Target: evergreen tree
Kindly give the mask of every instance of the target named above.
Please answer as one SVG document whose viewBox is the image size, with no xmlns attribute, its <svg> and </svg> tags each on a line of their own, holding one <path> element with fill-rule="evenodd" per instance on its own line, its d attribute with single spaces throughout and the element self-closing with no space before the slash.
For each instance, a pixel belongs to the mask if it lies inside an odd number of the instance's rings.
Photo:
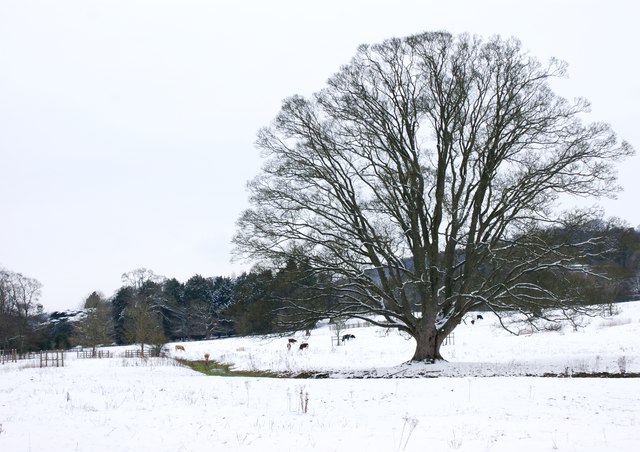
<svg viewBox="0 0 640 452">
<path fill-rule="evenodd" d="M 125 315 L 126 309 L 135 296 L 135 289 L 131 286 L 125 286 L 120 288 L 112 298 L 112 313 L 113 319 L 115 340 L 117 344 L 121 345 L 126 343 L 125 332 Z"/>
<path fill-rule="evenodd" d="M 96 356 L 96 347 L 101 344 L 109 344 L 113 341 L 114 333 L 114 327 L 113 316 L 111 306 L 105 298 L 96 292 L 94 292 L 86 298 L 84 306 L 85 317 L 77 323 L 75 335 L 77 341 L 83 345 L 91 347 L 93 356 Z"/>
<path fill-rule="evenodd" d="M 233 303 L 226 311 L 229 317 L 233 320 L 237 333 L 242 335 L 251 334 L 265 334 L 274 332 L 276 328 L 276 311 L 281 305 L 272 293 L 273 274 L 270 270 L 244 273 L 236 279 L 233 289 Z"/>
</svg>

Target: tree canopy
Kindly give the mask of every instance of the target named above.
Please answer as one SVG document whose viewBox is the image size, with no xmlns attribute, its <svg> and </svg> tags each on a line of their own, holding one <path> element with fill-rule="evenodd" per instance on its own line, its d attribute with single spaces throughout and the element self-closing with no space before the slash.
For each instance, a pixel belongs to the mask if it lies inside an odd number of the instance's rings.
<svg viewBox="0 0 640 452">
<path fill-rule="evenodd" d="M 290 259 L 299 259 L 331 289 L 331 302 L 291 299 L 290 305 L 312 316 L 351 316 L 396 326 L 416 338 L 415 360 L 440 359 L 440 344 L 470 310 L 517 308 L 532 315 L 552 308 L 576 305 L 579 294 L 547 284 L 548 280 L 591 269 L 582 263 L 595 241 L 568 238 L 561 243 L 545 241 L 544 229 L 581 221 L 583 215 L 559 215 L 557 205 L 559 194 L 600 197 L 617 192 L 615 163 L 634 152 L 627 142 L 619 142 L 608 124 L 582 122 L 590 104 L 582 99 L 570 101 L 552 92 L 550 80 L 565 75 L 566 65 L 554 59 L 544 64 L 526 53 L 517 39 L 484 38 L 438 32 L 391 39 L 375 45 L 361 45 L 352 61 L 329 79 L 326 87 L 309 98 L 294 96 L 286 99 L 273 123 L 259 132 L 257 145 L 267 159 L 260 174 L 249 184 L 251 208 L 242 213 L 234 241 L 239 255 L 270 265 L 282 265 Z"/>
</svg>

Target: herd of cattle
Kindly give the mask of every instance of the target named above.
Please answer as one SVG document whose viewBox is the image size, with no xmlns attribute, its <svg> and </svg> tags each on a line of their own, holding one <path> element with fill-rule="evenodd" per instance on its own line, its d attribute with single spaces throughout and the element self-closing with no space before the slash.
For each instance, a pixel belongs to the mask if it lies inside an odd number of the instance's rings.
<svg viewBox="0 0 640 452">
<path fill-rule="evenodd" d="M 356 336 L 352 334 L 344 334 L 341 338 L 342 343 L 352 340 L 356 338 Z M 288 338 L 287 349 L 290 350 L 298 341 L 293 338 Z M 307 342 L 303 342 L 298 345 L 299 350 L 304 350 L 309 348 L 309 344 Z M 479 314 L 475 317 L 470 320 L 471 324 L 474 324 L 476 320 L 481 320 L 484 318 Z M 176 345 L 175 348 L 176 351 L 185 351 L 185 347 L 182 345 Z M 209 353 L 205 354 L 205 358 L 208 362 Z M 466 325 L 466 318 L 462 320 Z"/>
<path fill-rule="evenodd" d="M 355 339 L 355 335 L 351 334 L 344 334 L 341 339 L 343 343 L 347 341 Z M 298 341 L 293 338 L 289 338 L 287 344 L 287 349 L 290 350 Z M 303 342 L 298 345 L 299 350 L 304 350 L 309 348 L 309 344 L 307 342 Z M 186 352 L 185 347 L 179 344 L 175 346 L 175 351 L 179 351 Z M 205 360 L 209 360 L 209 355 L 207 352 L 205 355 Z"/>
</svg>

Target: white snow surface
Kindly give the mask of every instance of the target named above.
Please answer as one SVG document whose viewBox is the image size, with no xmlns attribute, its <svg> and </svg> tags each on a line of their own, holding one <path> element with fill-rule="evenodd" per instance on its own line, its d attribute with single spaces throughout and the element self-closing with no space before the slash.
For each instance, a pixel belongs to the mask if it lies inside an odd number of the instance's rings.
<svg viewBox="0 0 640 452">
<path fill-rule="evenodd" d="M 64 367 L 39 368 L 37 360 L 0 364 L 0 452 L 39 451 L 297 451 L 555 451 L 636 451 L 640 437 L 640 378 L 576 378 L 582 372 L 640 373 L 640 301 L 617 305 L 618 313 L 610 318 L 584 319 L 586 326 L 575 331 L 570 325 L 559 331 L 512 335 L 499 328 L 496 317 L 482 312 L 483 319 L 457 328 L 452 343 L 441 348 L 447 363 L 427 364 L 405 364 L 412 356 L 414 343 L 394 331 L 371 326 L 342 330 L 357 337 L 337 347 L 328 324 L 313 330 L 308 338 L 302 333 L 290 336 L 309 344 L 308 350 L 286 349 L 287 337 L 237 337 L 198 342 L 183 342 L 184 353 L 168 343 L 171 356 L 199 360 L 208 352 L 211 359 L 233 364 L 236 369 L 328 373 L 331 379 L 260 378 L 205 376 L 182 366 L 171 358 L 134 359 L 120 357 L 126 347 L 109 347 L 115 358 L 83 359 L 68 351 Z M 563 377 L 541 377 L 546 374 L 559 374 Z"/>
</svg>

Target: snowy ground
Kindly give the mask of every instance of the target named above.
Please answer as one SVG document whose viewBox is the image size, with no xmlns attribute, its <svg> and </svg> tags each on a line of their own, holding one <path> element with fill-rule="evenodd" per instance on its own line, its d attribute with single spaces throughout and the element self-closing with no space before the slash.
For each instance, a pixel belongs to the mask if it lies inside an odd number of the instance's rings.
<svg viewBox="0 0 640 452">
<path fill-rule="evenodd" d="M 583 451 L 633 451 L 640 440 L 640 378 L 542 378 L 521 375 L 640 372 L 640 302 L 620 304 L 620 313 L 609 319 L 593 319 L 589 325 L 577 332 L 567 327 L 560 331 L 514 336 L 496 328 L 496 320 L 485 314 L 482 321 L 458 327 L 453 343 L 442 348 L 449 363 L 435 366 L 403 365 L 413 353 L 413 342 L 392 331 L 371 327 L 345 330 L 357 338 L 336 348 L 328 325 L 313 331 L 309 339 L 297 334 L 295 338 L 309 342 L 309 350 L 286 349 L 286 338 L 236 338 L 184 343 L 185 353 L 171 346 L 171 355 L 201 360 L 206 352 L 213 359 L 234 364 L 237 369 L 286 371 L 295 372 L 305 370 L 329 372 L 337 378 L 314 380 L 203 376 L 176 364 L 172 359 L 78 359 L 70 352 L 63 368 L 37 368 L 32 361 L 0 365 L 0 451 L 201 451 L 212 450 L 255 451 L 486 451 L 533 451 L 556 450 Z M 391 376 L 395 378 L 352 379 L 340 376 Z M 421 375 L 440 376 L 436 378 L 407 378 Z"/>
</svg>

